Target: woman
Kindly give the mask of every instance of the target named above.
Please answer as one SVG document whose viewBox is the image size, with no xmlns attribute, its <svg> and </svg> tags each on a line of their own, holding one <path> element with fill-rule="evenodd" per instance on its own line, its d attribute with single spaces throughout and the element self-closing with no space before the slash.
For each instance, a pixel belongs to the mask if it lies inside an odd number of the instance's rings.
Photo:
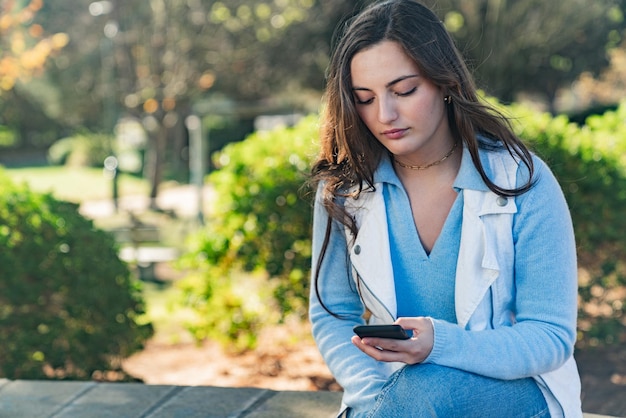
<svg viewBox="0 0 626 418">
<path fill-rule="evenodd" d="M 566 202 L 552 173 L 513 133 L 504 117 L 479 100 L 467 69 L 443 25 L 431 11 L 412 0 L 390 0 L 371 6 L 347 24 L 332 56 L 328 72 L 325 109 L 322 118 L 321 151 L 312 171 L 317 188 L 313 237 L 313 266 L 310 314 L 315 340 L 328 366 L 344 390 L 342 414 L 349 417 L 454 416 L 581 417 L 579 378 L 572 353 L 576 337 L 577 272 L 574 236 Z M 354 336 L 352 327 L 367 322 L 398 325 L 413 333 L 407 340 Z"/>
</svg>

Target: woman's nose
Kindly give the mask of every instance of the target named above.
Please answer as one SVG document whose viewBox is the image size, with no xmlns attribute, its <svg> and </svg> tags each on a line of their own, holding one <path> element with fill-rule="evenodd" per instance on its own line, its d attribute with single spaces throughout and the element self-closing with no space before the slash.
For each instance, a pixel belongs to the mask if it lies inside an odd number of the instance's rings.
<svg viewBox="0 0 626 418">
<path fill-rule="evenodd" d="M 397 110 L 394 102 L 392 98 L 386 98 L 379 101 L 378 118 L 380 123 L 387 124 L 394 121 L 398 116 Z"/>
</svg>

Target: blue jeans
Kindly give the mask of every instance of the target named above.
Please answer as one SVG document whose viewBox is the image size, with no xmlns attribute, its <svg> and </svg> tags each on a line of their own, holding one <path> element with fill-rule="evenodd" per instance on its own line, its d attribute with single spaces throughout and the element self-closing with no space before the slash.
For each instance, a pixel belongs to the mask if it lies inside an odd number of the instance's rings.
<svg viewBox="0 0 626 418">
<path fill-rule="evenodd" d="M 378 396 L 374 408 L 367 414 L 367 418 L 436 417 L 456 417 L 471 418 L 498 417 L 502 418 L 523 417 L 543 418 L 550 416 L 544 396 L 532 378 L 513 380 L 502 380 L 490 378 L 451 368 L 430 364 L 422 364 L 411 366 L 407 366 L 392 375 Z"/>
</svg>

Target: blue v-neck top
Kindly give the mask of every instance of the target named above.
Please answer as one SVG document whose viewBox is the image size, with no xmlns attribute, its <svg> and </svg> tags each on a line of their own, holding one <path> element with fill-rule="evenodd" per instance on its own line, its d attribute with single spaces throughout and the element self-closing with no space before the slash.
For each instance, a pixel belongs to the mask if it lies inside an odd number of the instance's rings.
<svg viewBox="0 0 626 418">
<path fill-rule="evenodd" d="M 420 240 L 418 232 L 413 221 L 409 198 L 398 178 L 397 182 L 385 183 L 383 193 L 386 206 L 389 229 L 390 248 L 392 248 L 391 259 L 393 268 L 398 311 L 398 317 L 428 316 L 445 320 L 452 323 L 456 323 L 454 296 L 456 268 L 460 242 L 462 217 L 463 197 L 459 194 L 452 206 L 441 232 L 429 254 L 427 254 Z"/>
</svg>

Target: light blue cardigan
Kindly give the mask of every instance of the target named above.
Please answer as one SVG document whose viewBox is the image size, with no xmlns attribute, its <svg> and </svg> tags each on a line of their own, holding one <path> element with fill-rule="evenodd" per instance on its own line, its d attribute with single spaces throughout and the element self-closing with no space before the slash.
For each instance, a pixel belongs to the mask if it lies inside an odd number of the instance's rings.
<svg viewBox="0 0 626 418">
<path fill-rule="evenodd" d="M 461 183 L 464 202 L 460 244 L 455 283 L 455 306 L 457 325 L 433 318 L 435 341 L 432 352 L 425 361 L 500 379 L 535 378 L 547 401 L 552 416 L 581 417 L 580 381 L 573 357 L 573 348 L 576 338 L 577 272 L 574 237 L 568 209 L 558 184 L 545 164 L 535 157 L 536 183 L 523 199 L 525 207 L 517 208 L 516 199 L 498 197 L 485 186 L 473 164 L 465 148 L 456 185 Z M 314 338 L 329 368 L 344 390 L 344 403 L 358 410 L 361 405 L 369 405 L 389 376 L 402 365 L 378 362 L 366 356 L 350 343 L 353 325 L 363 322 L 364 305 L 371 311 L 370 323 L 392 323 L 396 318 L 396 299 L 389 245 L 388 229 L 382 184 L 375 184 L 376 191 L 362 193 L 358 200 L 346 199 L 345 206 L 357 221 L 359 232 L 355 240 L 346 229 L 334 223 L 328 250 L 321 269 L 319 286 L 323 302 L 343 319 L 332 317 L 322 307 L 313 290 L 311 295 L 310 312 Z M 481 160 L 490 179 L 502 187 L 513 188 L 517 185 L 518 164 L 504 149 L 496 151 L 481 150 Z M 317 200 L 315 208 L 313 239 L 313 267 L 317 265 L 328 216 Z M 518 209 L 525 211 L 524 223 L 516 224 Z M 493 331 L 485 333 L 466 332 L 488 329 Z M 545 232 L 546 224 L 551 232 L 549 237 Z"/>
</svg>

